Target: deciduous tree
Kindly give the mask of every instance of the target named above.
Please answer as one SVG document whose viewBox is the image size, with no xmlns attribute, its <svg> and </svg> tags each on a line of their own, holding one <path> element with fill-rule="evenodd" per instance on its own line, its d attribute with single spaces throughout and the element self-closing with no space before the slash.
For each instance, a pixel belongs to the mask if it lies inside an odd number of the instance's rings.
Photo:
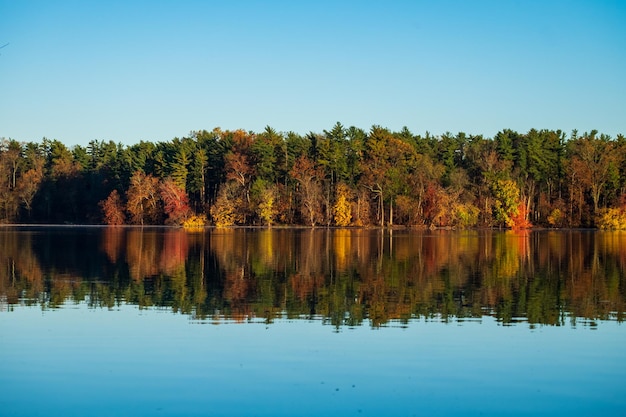
<svg viewBox="0 0 626 417">
<path fill-rule="evenodd" d="M 324 176 L 323 172 L 312 160 L 305 156 L 301 156 L 295 163 L 290 174 L 299 184 L 298 191 L 300 198 L 300 211 L 304 219 L 310 226 L 314 227 L 323 220 L 322 207 L 322 187 L 319 180 Z"/>
<path fill-rule="evenodd" d="M 159 207 L 158 179 L 150 174 L 147 175 L 138 170 L 132 177 L 130 181 L 130 186 L 127 192 L 127 211 L 133 224 L 143 225 L 146 224 L 158 224 L 161 216 L 161 211 Z"/>
<path fill-rule="evenodd" d="M 348 186 L 344 183 L 339 183 L 336 188 L 336 198 L 334 206 L 334 216 L 335 224 L 342 227 L 349 226 L 351 223 L 352 218 L 351 207 L 352 194 Z"/>
<path fill-rule="evenodd" d="M 107 198 L 107 199 L 100 202 L 100 206 L 102 210 L 104 223 L 108 225 L 121 225 L 125 224 L 126 218 L 124 211 L 125 206 L 120 195 L 117 190 L 113 190 Z"/>
<path fill-rule="evenodd" d="M 185 192 L 175 180 L 171 178 L 167 178 L 159 183 L 159 194 L 163 204 L 164 213 L 167 215 L 166 224 L 175 225 L 181 225 L 192 213 L 192 212 L 189 206 L 188 197 Z"/>
</svg>

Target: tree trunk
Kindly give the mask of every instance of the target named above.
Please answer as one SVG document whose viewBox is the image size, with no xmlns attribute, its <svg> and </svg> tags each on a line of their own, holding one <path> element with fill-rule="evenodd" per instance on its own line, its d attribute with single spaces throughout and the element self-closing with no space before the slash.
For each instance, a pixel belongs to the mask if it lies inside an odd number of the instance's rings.
<svg viewBox="0 0 626 417">
<path fill-rule="evenodd" d="M 380 202 L 379 206 L 380 218 L 381 218 L 380 223 L 381 227 L 385 228 L 384 227 L 385 223 L 385 219 L 384 206 L 383 196 L 382 191 L 379 195 Z"/>
</svg>

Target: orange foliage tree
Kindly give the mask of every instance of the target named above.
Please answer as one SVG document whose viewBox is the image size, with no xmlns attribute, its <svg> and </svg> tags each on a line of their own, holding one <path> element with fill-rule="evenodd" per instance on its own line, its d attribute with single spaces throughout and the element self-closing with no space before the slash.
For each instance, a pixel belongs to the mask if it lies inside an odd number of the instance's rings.
<svg viewBox="0 0 626 417">
<path fill-rule="evenodd" d="M 99 204 L 102 210 L 104 223 L 108 225 L 122 225 L 126 222 L 126 217 L 124 213 L 124 204 L 117 190 L 113 190 L 106 199 L 100 202 Z"/>
<path fill-rule="evenodd" d="M 513 229 L 526 229 L 532 227 L 531 223 L 528 219 L 527 209 L 527 205 L 520 201 L 517 207 L 517 211 L 511 214 L 510 219 L 510 227 Z"/>
</svg>

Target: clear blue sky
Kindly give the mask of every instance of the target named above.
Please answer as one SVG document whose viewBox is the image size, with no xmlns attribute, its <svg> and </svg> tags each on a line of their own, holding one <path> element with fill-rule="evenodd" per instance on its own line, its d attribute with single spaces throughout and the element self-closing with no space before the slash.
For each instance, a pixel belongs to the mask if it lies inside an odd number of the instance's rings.
<svg viewBox="0 0 626 417">
<path fill-rule="evenodd" d="M 397 131 L 406 125 L 413 133 L 467 132 L 491 137 L 504 127 L 523 132 L 536 128 L 588 131 L 595 129 L 612 136 L 626 132 L 626 1 L 505 1 L 176 1 L 28 1 L 0 0 L 0 46 L 10 43 L 0 50 L 0 136 L 21 141 L 59 140 L 70 146 L 95 139 L 133 144 L 140 140 L 165 141 L 186 135 L 193 130 L 220 128 L 262 131 L 267 124 L 278 131 L 321 132 L 339 122 L 368 130 L 374 123 Z"/>
</svg>

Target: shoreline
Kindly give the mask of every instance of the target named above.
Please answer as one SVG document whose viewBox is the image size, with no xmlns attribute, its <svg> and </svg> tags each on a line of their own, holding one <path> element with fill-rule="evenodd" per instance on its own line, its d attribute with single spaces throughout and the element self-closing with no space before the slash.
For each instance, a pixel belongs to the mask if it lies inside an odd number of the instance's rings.
<svg viewBox="0 0 626 417">
<path fill-rule="evenodd" d="M 156 229 L 177 229 L 194 231 L 205 230 L 227 230 L 246 229 L 269 230 L 370 230 L 399 231 L 448 231 L 452 232 L 469 231 L 505 231 L 518 232 L 527 231 L 531 232 L 550 231 L 583 231 L 616 232 L 622 231 L 626 232 L 626 230 L 615 229 L 609 230 L 589 227 L 567 228 L 555 228 L 537 227 L 521 229 L 511 229 L 495 227 L 478 227 L 466 228 L 442 227 L 423 227 L 401 226 L 402 225 L 384 227 L 378 226 L 316 226 L 314 227 L 302 225 L 281 225 L 265 226 L 255 225 L 237 226 L 219 227 L 212 225 L 208 225 L 200 227 L 186 228 L 182 226 L 164 225 L 116 225 L 94 224 L 39 224 L 19 223 L 11 224 L 8 223 L 4 224 L 0 224 L 0 229 L 5 228 L 89 228 L 97 229 L 103 228 L 116 228 L 141 229 L 145 228 Z"/>
</svg>

